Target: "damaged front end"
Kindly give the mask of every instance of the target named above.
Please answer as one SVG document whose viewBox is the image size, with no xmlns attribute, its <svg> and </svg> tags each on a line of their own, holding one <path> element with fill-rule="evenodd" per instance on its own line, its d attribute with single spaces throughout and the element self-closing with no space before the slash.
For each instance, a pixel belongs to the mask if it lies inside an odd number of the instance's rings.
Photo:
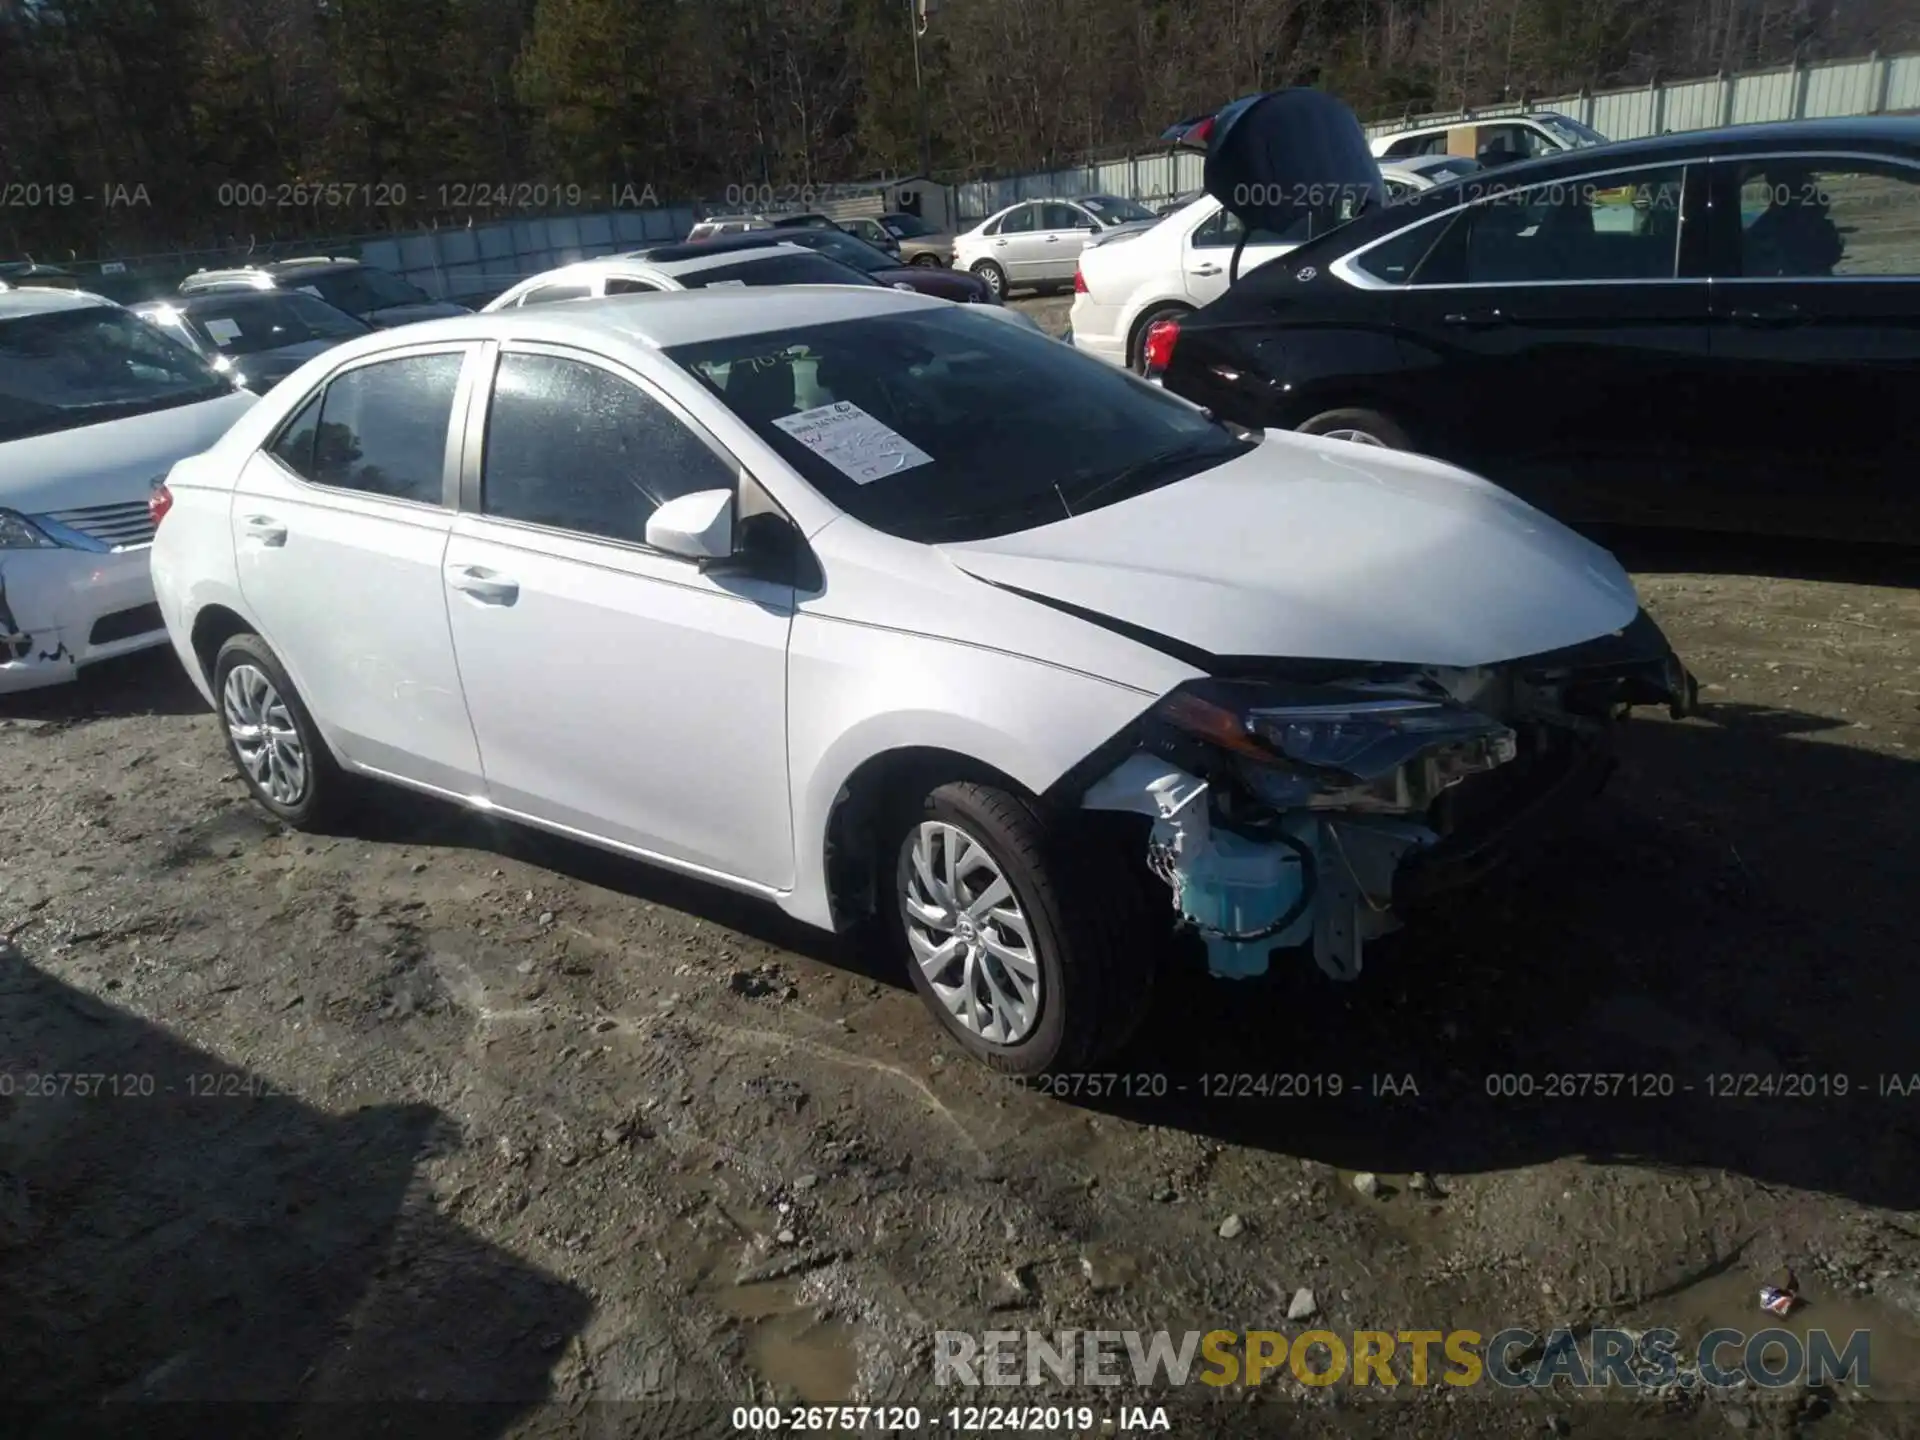
<svg viewBox="0 0 1920 1440">
<path fill-rule="evenodd" d="M 1201 935 L 1213 974 L 1238 979 L 1266 973 L 1273 949 L 1310 946 L 1319 968 L 1338 980 L 1358 976 L 1365 943 L 1399 927 L 1398 913 L 1427 896 L 1473 882 L 1562 810 L 1595 794 L 1611 771 L 1613 736 L 1634 705 L 1661 704 L 1677 719 L 1695 708 L 1697 686 L 1644 612 L 1627 629 L 1551 654 L 1476 668 L 1220 662 L 1210 676 L 1174 689 L 1098 758 L 1104 769 L 1081 795 L 1086 810 L 1135 812 L 1152 820 L 1147 863 L 1170 888 L 1180 923 Z"/>
</svg>

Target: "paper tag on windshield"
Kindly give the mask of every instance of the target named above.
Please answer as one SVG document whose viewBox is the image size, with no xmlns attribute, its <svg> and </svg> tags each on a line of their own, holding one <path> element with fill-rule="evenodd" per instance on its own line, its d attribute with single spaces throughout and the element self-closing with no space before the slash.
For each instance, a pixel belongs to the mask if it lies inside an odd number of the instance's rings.
<svg viewBox="0 0 1920 1440">
<path fill-rule="evenodd" d="M 747 281 L 740 279 L 728 279 L 710 282 L 705 288 L 745 288 Z"/>
<path fill-rule="evenodd" d="M 309 285 L 296 287 L 298 292 L 309 295 L 315 298 L 323 298 L 319 289 L 314 286 Z"/>
<path fill-rule="evenodd" d="M 211 318 L 205 322 L 206 330 L 217 344 L 224 345 L 238 338 L 241 332 L 239 324 L 227 319 Z"/>
<path fill-rule="evenodd" d="M 931 462 L 933 458 L 852 402 L 835 402 L 776 419 L 773 423 L 860 485 Z"/>
</svg>

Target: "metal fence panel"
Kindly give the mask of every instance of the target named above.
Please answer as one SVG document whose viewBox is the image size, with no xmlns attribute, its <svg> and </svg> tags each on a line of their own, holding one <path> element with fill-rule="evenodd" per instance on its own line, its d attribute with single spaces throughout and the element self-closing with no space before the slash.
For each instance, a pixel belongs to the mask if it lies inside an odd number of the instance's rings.
<svg viewBox="0 0 1920 1440">
<path fill-rule="evenodd" d="M 1883 108 L 1890 111 L 1920 110 L 1920 55 L 1904 55 L 1885 61 L 1889 71 L 1885 79 Z"/>
<path fill-rule="evenodd" d="M 1666 87 L 1662 102 L 1662 128 L 1676 131 L 1717 127 L 1722 123 L 1725 91 L 1725 84 L 1720 79 L 1682 83 Z"/>
</svg>

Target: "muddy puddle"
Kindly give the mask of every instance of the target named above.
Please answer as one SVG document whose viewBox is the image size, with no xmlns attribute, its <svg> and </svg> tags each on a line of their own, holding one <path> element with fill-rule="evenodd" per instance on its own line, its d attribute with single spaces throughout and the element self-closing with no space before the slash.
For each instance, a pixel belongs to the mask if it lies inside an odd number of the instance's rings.
<svg viewBox="0 0 1920 1440">
<path fill-rule="evenodd" d="M 802 1302 L 797 1281 L 774 1281 L 730 1287 L 713 1295 L 717 1305 L 748 1325 L 748 1365 L 781 1396 L 791 1395 L 806 1404 L 836 1404 L 850 1399 L 858 1376 L 855 1328 Z"/>
<path fill-rule="evenodd" d="M 1781 1283 L 1781 1275 L 1757 1276 L 1741 1268 L 1703 1281 L 1645 1311 L 1633 1323 L 1666 1325 L 1678 1331 L 1687 1350 L 1713 1329 L 1737 1330 L 1749 1336 L 1768 1329 L 1792 1334 L 1804 1354 L 1810 1353 L 1815 1332 L 1823 1332 L 1829 1353 L 1843 1355 L 1856 1332 L 1866 1335 L 1867 1383 L 1856 1387 L 1875 1400 L 1920 1400 L 1920 1329 L 1900 1310 L 1872 1296 L 1833 1289 L 1820 1278 L 1800 1279 L 1800 1303 L 1785 1317 L 1763 1311 L 1758 1298 L 1763 1285 Z M 1739 1345 L 1730 1344 L 1719 1351 L 1719 1362 L 1729 1366 L 1742 1363 Z M 1783 1365 L 1782 1351 L 1775 1351 L 1770 1364 Z"/>
</svg>

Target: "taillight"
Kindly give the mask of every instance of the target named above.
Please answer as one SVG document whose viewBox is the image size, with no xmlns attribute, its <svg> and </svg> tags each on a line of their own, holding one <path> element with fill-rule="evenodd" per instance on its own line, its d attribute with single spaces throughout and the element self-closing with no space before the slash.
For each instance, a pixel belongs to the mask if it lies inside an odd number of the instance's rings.
<svg viewBox="0 0 1920 1440">
<path fill-rule="evenodd" d="M 1162 372 L 1170 366 L 1180 331 L 1179 321 L 1171 319 L 1162 319 L 1152 323 L 1147 330 L 1142 349 L 1144 372 L 1150 376 Z"/>
<path fill-rule="evenodd" d="M 172 507 L 174 498 L 169 488 L 163 481 L 153 486 L 149 501 L 149 512 L 152 523 L 157 528 Z"/>
<path fill-rule="evenodd" d="M 1079 294 L 1088 293 L 1088 287 L 1082 270 L 1076 267 L 1074 279 L 1074 293 Z"/>
</svg>

